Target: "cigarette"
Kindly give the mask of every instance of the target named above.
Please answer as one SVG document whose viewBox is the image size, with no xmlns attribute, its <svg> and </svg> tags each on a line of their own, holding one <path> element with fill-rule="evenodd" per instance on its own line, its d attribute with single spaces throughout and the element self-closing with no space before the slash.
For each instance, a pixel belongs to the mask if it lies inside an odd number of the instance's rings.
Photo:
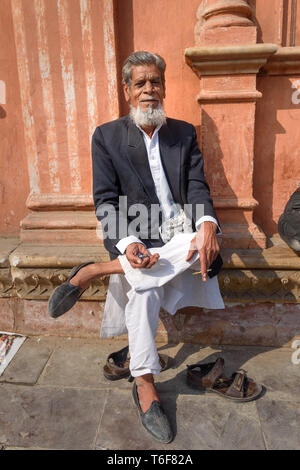
<svg viewBox="0 0 300 470">
<path fill-rule="evenodd" d="M 198 272 L 191 273 L 194 275 L 199 274 L 203 275 L 202 274 L 202 272 L 200 271 Z M 213 271 L 212 270 L 212 269 L 208 269 L 207 272 Z"/>
</svg>

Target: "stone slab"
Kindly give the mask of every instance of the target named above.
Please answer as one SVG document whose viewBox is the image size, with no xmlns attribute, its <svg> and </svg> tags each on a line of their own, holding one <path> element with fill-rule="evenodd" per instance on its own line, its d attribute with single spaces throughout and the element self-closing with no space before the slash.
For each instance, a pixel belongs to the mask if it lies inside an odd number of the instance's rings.
<svg viewBox="0 0 300 470">
<path fill-rule="evenodd" d="M 49 337 L 42 336 L 28 339 L 28 349 L 25 360 L 20 356 L 27 351 L 21 347 L 15 363 L 11 363 L 16 379 L 22 377 L 21 360 L 25 361 L 24 368 L 29 354 L 53 351 L 37 381 L 33 382 L 43 367 L 42 362 L 36 359 L 36 365 L 29 373 L 27 386 L 14 383 L 0 383 L 0 448 L 11 449 L 78 449 L 147 450 L 258 449 L 299 449 L 299 382 L 300 366 L 291 363 L 293 349 L 285 348 L 281 349 L 254 347 L 222 346 L 201 347 L 195 344 L 158 344 L 158 351 L 167 354 L 172 358 L 170 368 L 155 378 L 162 403 L 170 419 L 175 435 L 174 441 L 168 445 L 157 442 L 146 432 L 141 424 L 137 409 L 132 398 L 132 384 L 125 379 L 115 382 L 107 381 L 102 374 L 102 368 L 108 354 L 127 345 L 126 338 L 122 341 Z M 188 387 L 185 381 L 186 365 L 198 362 L 211 362 L 220 355 L 225 358 L 225 374 L 228 375 L 239 368 L 247 370 L 248 375 L 264 385 L 266 389 L 258 400 L 248 403 L 234 403 L 215 394 L 203 393 Z"/>
<path fill-rule="evenodd" d="M 103 375 L 103 366 L 106 362 L 106 359 L 109 354 L 122 348 L 129 343 L 118 341 L 118 342 L 98 340 L 88 341 L 77 339 L 71 339 L 69 340 L 61 341 L 59 346 L 54 352 L 47 366 L 43 375 L 39 380 L 39 384 L 48 385 L 86 387 L 102 388 L 107 389 L 113 387 L 117 388 L 122 387 L 131 388 L 126 378 L 116 382 L 108 381 Z"/>
<path fill-rule="evenodd" d="M 210 397 L 193 395 L 189 396 L 181 396 L 171 393 L 160 395 L 161 402 L 170 420 L 175 437 L 171 444 L 162 444 L 152 438 L 142 426 L 137 409 L 134 404 L 131 392 L 123 390 L 113 390 L 109 394 L 102 420 L 99 434 L 96 440 L 96 449 L 119 450 L 170 450 L 247 449 L 265 449 L 264 443 L 260 427 L 258 415 L 254 403 L 246 403 L 237 405 L 219 397 Z"/>
<path fill-rule="evenodd" d="M 286 401 L 279 398 L 273 394 L 272 397 L 262 397 L 262 399 L 257 402 L 257 407 L 260 419 L 262 430 L 265 438 L 267 449 L 272 450 L 300 450 L 300 400 L 298 397 L 298 402 Z"/>
<path fill-rule="evenodd" d="M 216 395 L 211 394 L 202 396 L 192 395 L 188 397 L 184 396 L 179 396 L 177 402 L 177 415 L 176 420 L 177 434 L 174 443 L 174 448 L 182 449 L 217 450 L 264 450 L 265 446 L 260 427 L 259 417 L 254 402 L 237 404 Z"/>
<path fill-rule="evenodd" d="M 138 415 L 137 409 L 133 401 L 131 391 L 113 389 L 115 390 L 110 391 L 108 397 L 101 423 L 100 430 L 95 443 L 95 448 L 99 450 L 112 450 L 116 449 L 121 450 L 146 450 L 169 449 L 168 445 L 163 445 L 157 442 L 145 431 L 140 422 Z"/>
<path fill-rule="evenodd" d="M 0 377 L 0 382 L 17 383 L 30 384 L 32 385 L 36 383 L 48 360 L 54 347 L 54 341 L 41 341 L 40 338 L 27 338 L 3 373 Z"/>
<path fill-rule="evenodd" d="M 0 384 L 0 444 L 5 446 L 22 447 L 34 447 L 52 449 L 72 450 L 93 448 L 96 435 L 105 402 L 106 392 L 102 391 L 44 387 L 30 387 L 7 384 Z"/>
<path fill-rule="evenodd" d="M 43 268 L 52 267 L 60 268 L 58 267 L 71 268 L 86 261 L 108 261 L 109 259 L 108 253 L 104 248 L 103 244 L 91 245 L 72 246 L 71 244 L 65 246 L 43 243 L 28 244 L 22 243 L 18 247 L 11 255 L 9 258 L 11 266 L 18 267 L 34 268 L 41 267 Z"/>
</svg>

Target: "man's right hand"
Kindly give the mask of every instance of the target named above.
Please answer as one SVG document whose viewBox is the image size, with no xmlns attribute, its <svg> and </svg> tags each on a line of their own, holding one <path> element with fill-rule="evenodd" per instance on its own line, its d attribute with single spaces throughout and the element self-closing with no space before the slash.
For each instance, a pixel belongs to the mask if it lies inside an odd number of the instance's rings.
<svg viewBox="0 0 300 470">
<path fill-rule="evenodd" d="M 126 256 L 128 260 L 133 268 L 144 268 L 149 269 L 158 261 L 159 257 L 158 253 L 151 255 L 146 248 L 144 244 L 140 243 L 130 243 L 126 249 Z M 143 255 L 149 255 L 143 259 L 138 256 L 139 252 Z"/>
</svg>

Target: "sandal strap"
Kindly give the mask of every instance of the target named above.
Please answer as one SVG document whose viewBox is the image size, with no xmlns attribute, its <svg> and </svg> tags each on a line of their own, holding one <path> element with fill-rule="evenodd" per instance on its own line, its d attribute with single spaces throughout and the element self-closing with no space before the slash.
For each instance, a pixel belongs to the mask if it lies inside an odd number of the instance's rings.
<svg viewBox="0 0 300 470">
<path fill-rule="evenodd" d="M 228 395 L 232 397 L 243 398 L 244 396 L 244 383 L 246 378 L 246 374 L 243 370 L 243 372 L 237 372 L 232 375 L 232 377 L 235 376 L 233 381 L 232 383 L 226 392 L 226 395 Z"/>
<path fill-rule="evenodd" d="M 218 378 L 221 376 L 224 368 L 224 358 L 220 357 L 216 360 L 215 364 L 211 370 L 207 375 L 202 378 L 202 382 L 205 387 L 209 387 L 209 388 L 213 387 Z"/>
<path fill-rule="evenodd" d="M 188 370 L 190 370 L 197 367 L 201 369 L 202 365 L 207 367 L 211 365 L 213 366 L 209 372 L 205 375 L 201 377 L 202 378 L 197 380 L 202 383 L 201 384 L 201 385 L 207 388 L 212 388 L 215 383 L 217 380 L 222 374 L 224 367 L 225 362 L 224 362 L 224 358 L 220 357 L 214 362 L 205 364 L 194 364 L 187 366 Z"/>
</svg>

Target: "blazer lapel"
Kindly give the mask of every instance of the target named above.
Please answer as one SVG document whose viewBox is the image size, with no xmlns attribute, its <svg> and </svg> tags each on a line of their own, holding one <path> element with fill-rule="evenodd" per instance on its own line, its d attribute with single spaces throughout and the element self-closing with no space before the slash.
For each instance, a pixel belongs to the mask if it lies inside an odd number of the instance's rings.
<svg viewBox="0 0 300 470">
<path fill-rule="evenodd" d="M 169 186 L 175 202 L 181 201 L 180 184 L 180 173 L 181 145 L 176 136 L 170 129 L 167 124 L 163 125 L 159 131 L 159 139 L 161 159 L 162 163 Z"/>
<path fill-rule="evenodd" d="M 147 152 L 142 134 L 138 128 L 134 124 L 129 121 L 128 124 L 128 150 L 127 154 L 133 168 L 145 189 L 152 203 L 158 204 L 159 202 L 156 194 L 155 187 L 150 168 L 148 159 Z"/>
</svg>

